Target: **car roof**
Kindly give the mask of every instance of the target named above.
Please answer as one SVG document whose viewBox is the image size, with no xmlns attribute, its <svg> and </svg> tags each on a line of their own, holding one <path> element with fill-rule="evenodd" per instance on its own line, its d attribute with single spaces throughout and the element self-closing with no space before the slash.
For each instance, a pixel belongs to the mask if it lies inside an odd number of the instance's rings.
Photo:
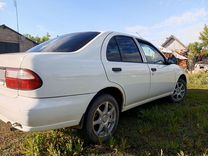
<svg viewBox="0 0 208 156">
<path fill-rule="evenodd" d="M 147 42 L 152 44 L 152 43 L 148 41 L 143 38 L 142 38 L 137 35 L 132 34 L 128 33 L 119 32 L 115 31 L 97 31 L 100 32 L 102 35 L 104 33 L 109 34 L 114 33 L 118 35 L 128 36 L 131 37 L 136 38 L 142 41 Z"/>
</svg>

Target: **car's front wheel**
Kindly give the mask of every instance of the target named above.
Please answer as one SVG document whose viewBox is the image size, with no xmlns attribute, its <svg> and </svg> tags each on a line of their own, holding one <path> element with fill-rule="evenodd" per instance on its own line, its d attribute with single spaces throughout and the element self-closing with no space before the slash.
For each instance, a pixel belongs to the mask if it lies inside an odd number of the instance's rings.
<svg viewBox="0 0 208 156">
<path fill-rule="evenodd" d="M 184 100 L 185 97 L 187 92 L 187 86 L 186 82 L 182 79 L 179 79 L 176 84 L 173 94 L 170 96 L 170 100 L 175 103 L 178 103 Z"/>
<path fill-rule="evenodd" d="M 114 97 L 110 95 L 106 94 L 100 96 L 93 101 L 88 110 L 86 115 L 85 126 L 85 133 L 86 133 L 89 140 L 96 143 L 96 142 L 103 141 L 108 141 L 110 138 L 114 133 L 117 127 L 119 119 L 119 111 L 118 104 Z"/>
</svg>

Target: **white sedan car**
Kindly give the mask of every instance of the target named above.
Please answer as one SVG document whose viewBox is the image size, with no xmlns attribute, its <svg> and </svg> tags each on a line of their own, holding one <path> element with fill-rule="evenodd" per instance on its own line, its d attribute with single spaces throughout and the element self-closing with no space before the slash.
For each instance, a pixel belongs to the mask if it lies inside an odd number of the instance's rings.
<svg viewBox="0 0 208 156">
<path fill-rule="evenodd" d="M 180 102 L 184 99 L 187 89 L 186 85 L 187 79 L 185 74 L 180 67 L 169 62 L 165 58 L 157 48 L 147 41 L 131 35 L 115 32 L 80 32 L 63 35 L 39 45 L 31 49 L 25 53 L 5 54 L 0 55 L 0 119 L 7 123 L 9 123 L 15 128 L 24 131 L 40 131 L 80 125 L 84 130 L 90 140 L 94 142 L 98 141 L 99 139 L 108 140 L 115 131 L 118 124 L 120 111 L 122 112 L 140 105 L 160 98 L 169 96 L 173 102 Z"/>
</svg>

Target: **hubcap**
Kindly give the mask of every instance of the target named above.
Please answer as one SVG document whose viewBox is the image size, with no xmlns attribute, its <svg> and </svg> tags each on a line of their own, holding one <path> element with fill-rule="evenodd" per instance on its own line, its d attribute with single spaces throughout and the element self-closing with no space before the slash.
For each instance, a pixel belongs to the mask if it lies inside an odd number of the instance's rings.
<svg viewBox="0 0 208 156">
<path fill-rule="evenodd" d="M 112 131 L 115 125 L 116 117 L 116 111 L 115 107 L 111 102 L 107 101 L 103 103 L 99 105 L 99 106 L 96 110 L 93 117 L 93 130 L 95 134 L 99 137 L 104 137 L 110 134 L 111 134 Z"/>
<path fill-rule="evenodd" d="M 172 96 L 174 100 L 179 101 L 183 99 L 185 95 L 186 89 L 183 83 L 179 81 L 180 82 L 177 82 L 174 92 Z"/>
</svg>

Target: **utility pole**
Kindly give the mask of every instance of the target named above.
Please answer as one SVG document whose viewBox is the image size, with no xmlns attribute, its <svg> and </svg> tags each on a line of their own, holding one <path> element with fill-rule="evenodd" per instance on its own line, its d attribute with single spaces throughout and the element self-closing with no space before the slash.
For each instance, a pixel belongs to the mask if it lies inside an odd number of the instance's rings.
<svg viewBox="0 0 208 156">
<path fill-rule="evenodd" d="M 14 4 L 16 11 L 16 19 L 17 31 L 19 34 L 19 24 L 18 13 L 17 2 L 18 1 L 14 0 Z"/>
<path fill-rule="evenodd" d="M 19 24 L 18 13 L 17 2 L 18 1 L 14 0 L 14 6 L 16 10 L 16 21 L 17 31 L 19 34 Z M 18 33 L 18 38 L 19 48 L 18 48 L 20 52 L 21 50 L 21 49 L 20 46 L 21 48 L 20 43 L 21 45 L 20 40 L 20 36 Z"/>
</svg>

